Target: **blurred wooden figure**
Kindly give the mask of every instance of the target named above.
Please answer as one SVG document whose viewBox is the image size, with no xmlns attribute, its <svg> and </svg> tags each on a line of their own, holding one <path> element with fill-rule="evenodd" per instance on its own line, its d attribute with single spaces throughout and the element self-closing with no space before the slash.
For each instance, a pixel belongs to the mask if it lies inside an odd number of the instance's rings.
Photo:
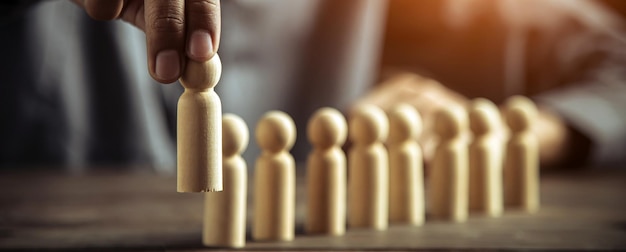
<svg viewBox="0 0 626 252">
<path fill-rule="evenodd" d="M 257 125 L 255 133 L 257 141 L 262 150 L 260 157 L 256 160 L 254 179 L 254 210 L 252 235 L 254 240 L 277 241 L 288 241 L 293 240 L 295 231 L 295 162 L 293 157 L 289 152 L 296 139 L 296 127 L 290 116 L 283 112 L 277 111 L 270 111 L 263 116 Z"/>
<path fill-rule="evenodd" d="M 388 120 L 385 114 L 380 108 L 370 105 L 362 105 L 354 111 L 349 123 L 349 136 L 353 144 L 349 152 L 348 214 L 348 225 L 352 228 L 364 228 L 380 230 L 385 230 L 388 226 L 388 216 L 389 176 L 387 151 L 382 143 L 388 136 Z"/>
<path fill-rule="evenodd" d="M 415 108 L 407 104 L 402 104 L 393 108 L 389 113 L 389 137 L 387 141 L 389 154 L 389 219 L 391 223 L 405 224 L 418 226 L 423 224 L 425 215 L 424 202 L 423 163 L 421 149 L 417 142 L 417 139 L 422 129 L 422 123 L 420 115 Z"/>
<path fill-rule="evenodd" d="M 224 159 L 223 158 L 224 192 L 209 192 L 205 194 L 203 240 L 204 245 L 209 246 L 240 248 L 245 246 L 246 226 L 246 206 L 247 184 L 247 166 L 240 154 L 247 148 L 249 137 L 249 133 L 246 123 L 238 116 L 231 114 L 227 114 L 223 116 L 222 129 L 222 134 L 223 138 L 222 142 Z"/>
<path fill-rule="evenodd" d="M 539 152 L 538 141 L 536 137 L 532 132 L 533 122 L 537 120 L 538 112 L 534 103 L 526 97 L 520 96 L 515 96 L 508 99 L 505 104 L 505 112 L 506 120 L 511 132 L 509 141 L 506 150 L 506 157 L 504 169 L 505 177 L 505 202 L 508 206 L 519 207 L 528 212 L 533 212 L 538 210 L 540 204 L 539 177 Z"/>
<path fill-rule="evenodd" d="M 212 59 L 206 62 L 187 61 L 185 70 L 180 81 L 185 90 L 178 101 L 177 122 L 177 192 L 194 192 L 219 191 L 223 190 L 222 179 L 222 131 L 221 127 L 222 121 L 221 101 L 218 95 L 213 91 L 220 78 L 222 69 L 220 57 L 216 54 Z"/>
<path fill-rule="evenodd" d="M 308 206 L 305 222 L 305 229 L 307 233 L 314 234 L 342 235 L 345 233 L 346 197 L 346 157 L 341 147 L 347 138 L 347 124 L 343 115 L 334 108 L 321 108 L 310 119 L 308 125 L 308 137 L 314 148 L 308 157 L 307 166 L 307 180 Z"/>
<path fill-rule="evenodd" d="M 468 173 L 468 145 L 464 137 L 468 127 L 467 111 L 462 107 L 458 106 L 449 106 L 438 112 L 435 119 L 435 130 L 439 137 L 439 142 L 435 152 L 429 185 L 430 212 L 435 218 L 448 219 L 457 222 L 462 222 L 466 220 L 468 215 L 469 180 Z"/>
<path fill-rule="evenodd" d="M 469 116 L 470 126 L 473 133 L 473 139 L 469 148 L 469 154 L 470 164 L 469 168 L 470 176 L 469 199 L 469 205 L 471 210 L 482 212 L 489 216 L 494 217 L 501 216 L 503 209 L 503 188 L 502 179 L 503 155 L 504 141 L 500 133 L 502 126 L 502 121 L 497 106 L 492 102 L 486 99 L 478 98 L 473 100 L 470 106 Z"/>
</svg>

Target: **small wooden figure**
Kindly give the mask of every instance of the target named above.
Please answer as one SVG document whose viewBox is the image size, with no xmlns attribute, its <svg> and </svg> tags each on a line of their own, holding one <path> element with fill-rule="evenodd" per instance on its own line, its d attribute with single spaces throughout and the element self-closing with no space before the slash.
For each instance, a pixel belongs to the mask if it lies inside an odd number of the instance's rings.
<svg viewBox="0 0 626 252">
<path fill-rule="evenodd" d="M 256 162 L 254 178 L 254 210 L 252 235 L 254 240 L 277 241 L 288 241 L 293 240 L 295 232 L 295 160 L 289 152 L 295 141 L 296 137 L 295 123 L 288 114 L 278 111 L 270 111 L 263 116 L 257 125 L 255 133 L 257 142 L 262 149 L 262 153 Z"/>
<path fill-rule="evenodd" d="M 222 69 L 220 57 L 216 54 L 212 59 L 206 62 L 187 61 L 185 71 L 180 80 L 185 90 L 178 101 L 177 124 L 177 192 L 186 192 L 222 191 L 223 187 L 222 182 L 222 131 L 221 127 L 222 119 L 221 102 L 218 95 L 213 91 L 220 78 Z"/>
<path fill-rule="evenodd" d="M 424 203 L 423 162 L 421 149 L 417 142 L 417 139 L 422 129 L 422 123 L 420 115 L 415 108 L 407 104 L 402 104 L 392 109 L 389 113 L 389 136 L 388 140 L 389 162 L 389 220 L 393 223 L 413 225 L 417 226 L 423 224 L 425 216 Z"/>
<path fill-rule="evenodd" d="M 354 111 L 349 123 L 349 136 L 353 144 L 349 154 L 348 213 L 348 225 L 352 228 L 364 228 L 380 230 L 385 230 L 388 226 L 388 215 L 389 177 L 387 152 L 382 142 L 386 140 L 388 133 L 388 120 L 385 114 L 380 108 L 370 105 L 362 105 Z"/>
<path fill-rule="evenodd" d="M 345 233 L 346 211 L 346 157 L 341 147 L 347 138 L 347 124 L 343 115 L 334 108 L 321 108 L 310 118 L 308 125 L 308 137 L 314 148 L 308 157 L 307 166 L 307 189 L 308 209 L 305 221 L 305 229 L 307 233 L 314 234 L 342 235 Z"/>
<path fill-rule="evenodd" d="M 469 180 L 468 175 L 468 145 L 463 135 L 468 130 L 467 113 L 463 107 L 457 106 L 448 106 L 437 113 L 435 121 L 435 130 L 439 137 L 439 142 L 435 152 L 429 185 L 430 213 L 436 218 L 448 219 L 457 222 L 462 222 L 466 220 L 468 215 Z"/>
<path fill-rule="evenodd" d="M 515 96 L 508 99 L 505 104 L 505 114 L 507 123 L 511 131 L 510 138 L 506 150 L 506 157 L 504 169 L 505 183 L 505 202 L 508 206 L 519 207 L 528 212 L 534 212 L 538 210 L 540 204 L 539 177 L 539 158 L 538 141 L 536 137 L 532 132 L 533 122 L 537 120 L 538 113 L 535 104 L 528 98 L 521 96 Z"/>
<path fill-rule="evenodd" d="M 205 194 L 203 240 L 204 245 L 209 246 L 240 248 L 245 246 L 246 226 L 246 206 L 247 184 L 247 166 L 241 154 L 248 145 L 249 136 L 248 129 L 245 122 L 238 116 L 231 114 L 227 114 L 223 116 L 222 129 L 223 138 L 222 142 L 223 156 L 224 190 L 221 192 L 209 192 Z"/>
<path fill-rule="evenodd" d="M 501 216 L 503 209 L 503 187 L 502 180 L 503 154 L 504 142 L 499 132 L 502 126 L 502 121 L 497 106 L 492 102 L 486 99 L 478 98 L 473 100 L 470 106 L 469 116 L 470 126 L 474 136 L 469 148 L 470 168 L 470 176 L 469 201 L 470 209 L 483 212 L 488 216 L 494 217 Z"/>
</svg>

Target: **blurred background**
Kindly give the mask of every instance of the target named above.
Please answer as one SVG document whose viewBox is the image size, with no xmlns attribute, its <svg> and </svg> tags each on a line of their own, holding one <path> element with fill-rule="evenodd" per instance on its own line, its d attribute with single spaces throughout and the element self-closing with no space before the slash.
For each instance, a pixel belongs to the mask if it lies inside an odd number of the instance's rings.
<svg viewBox="0 0 626 252">
<path fill-rule="evenodd" d="M 261 116 L 269 110 L 283 110 L 293 117 L 297 125 L 298 139 L 293 151 L 297 161 L 303 161 L 311 147 L 306 139 L 306 123 L 312 112 L 323 106 L 335 107 L 347 113 L 355 102 L 372 102 L 384 108 L 400 102 L 413 103 L 427 120 L 431 107 L 444 106 L 449 102 L 463 104 L 472 98 L 485 97 L 499 104 L 512 95 L 527 95 L 534 99 L 548 118 L 563 125 L 544 128 L 545 139 L 558 139 L 561 159 L 576 155 L 576 162 L 623 163 L 626 155 L 626 53 L 624 31 L 626 2 L 602 0 L 341 0 L 231 0 L 222 2 L 222 37 L 219 53 L 223 63 L 223 76 L 216 89 L 222 100 L 224 112 L 240 115 L 249 125 L 252 140 L 244 155 L 250 168 L 260 151 L 254 140 L 254 126 Z M 0 80 L 0 169 L 51 168 L 79 172 L 91 169 L 153 169 L 161 173 L 174 174 L 176 165 L 175 135 L 176 103 L 182 91 L 180 84 L 161 85 L 151 79 L 146 68 L 145 37 L 141 31 L 121 21 L 105 22 L 91 20 L 84 11 L 68 1 L 13 1 L 2 4 L 0 52 L 3 57 Z"/>
</svg>

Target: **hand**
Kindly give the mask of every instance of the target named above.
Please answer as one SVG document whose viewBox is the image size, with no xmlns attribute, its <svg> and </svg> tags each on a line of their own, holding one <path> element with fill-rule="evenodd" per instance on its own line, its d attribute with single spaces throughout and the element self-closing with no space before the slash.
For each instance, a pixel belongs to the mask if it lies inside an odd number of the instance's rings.
<svg viewBox="0 0 626 252">
<path fill-rule="evenodd" d="M 148 66 L 151 76 L 156 80 L 162 83 L 171 83 L 178 79 L 183 71 L 186 60 L 186 56 L 190 59 L 201 62 L 207 61 L 212 58 L 219 46 L 220 34 L 220 5 L 219 0 L 91 0 L 72 0 L 77 4 L 85 9 L 89 16 L 97 20 L 108 20 L 121 19 L 132 24 L 145 32 L 147 43 Z"/>
<path fill-rule="evenodd" d="M 469 105 L 469 100 L 463 96 L 447 88 L 434 80 L 424 78 L 414 74 L 398 74 L 377 86 L 364 97 L 355 103 L 353 107 L 363 104 L 370 104 L 378 106 L 388 112 L 392 107 L 401 103 L 406 103 L 414 106 L 421 115 L 423 123 L 423 131 L 418 140 L 422 148 L 424 161 L 426 168 L 433 159 L 436 142 L 433 126 L 435 113 L 442 108 L 451 104 L 455 104 L 465 107 Z M 557 114 L 544 107 L 539 106 L 539 114 L 533 131 L 538 139 L 541 168 L 568 167 L 573 167 L 584 162 L 588 155 L 591 144 L 590 140 L 572 128 Z M 502 122 L 503 127 L 506 122 Z"/>
<path fill-rule="evenodd" d="M 455 104 L 466 107 L 468 99 L 461 95 L 447 88 L 434 80 L 425 78 L 414 74 L 406 73 L 395 75 L 379 85 L 371 91 L 364 97 L 355 103 L 354 108 L 362 104 L 370 104 L 375 105 L 386 111 L 388 111 L 395 106 L 402 103 L 413 105 L 421 115 L 423 123 L 423 130 L 421 135 L 418 140 L 422 148 L 424 156 L 424 161 L 427 167 L 434 155 L 436 140 L 433 128 L 435 113 L 442 108 L 451 104 Z"/>
</svg>

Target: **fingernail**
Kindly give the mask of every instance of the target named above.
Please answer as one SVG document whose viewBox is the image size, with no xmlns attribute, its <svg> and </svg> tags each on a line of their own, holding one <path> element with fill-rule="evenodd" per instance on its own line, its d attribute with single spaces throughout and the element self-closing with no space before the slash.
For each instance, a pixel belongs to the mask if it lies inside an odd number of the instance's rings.
<svg viewBox="0 0 626 252">
<path fill-rule="evenodd" d="M 180 73 L 180 60 L 178 52 L 174 50 L 166 50 L 158 53 L 156 59 L 156 63 L 155 67 L 156 75 L 160 78 L 164 80 L 169 80 L 174 79 L 178 77 Z"/>
<path fill-rule="evenodd" d="M 192 33 L 189 43 L 189 53 L 191 57 L 198 59 L 207 59 L 212 52 L 213 48 L 211 37 L 208 31 L 203 30 L 199 30 Z"/>
</svg>

